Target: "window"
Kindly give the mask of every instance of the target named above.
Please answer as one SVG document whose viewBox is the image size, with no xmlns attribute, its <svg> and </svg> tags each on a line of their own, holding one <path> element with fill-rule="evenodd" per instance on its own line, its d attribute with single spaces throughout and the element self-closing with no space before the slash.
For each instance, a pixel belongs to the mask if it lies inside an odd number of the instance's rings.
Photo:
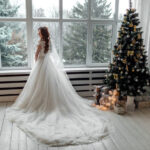
<svg viewBox="0 0 150 150">
<path fill-rule="evenodd" d="M 33 25 L 33 49 L 34 53 L 36 51 L 36 47 L 39 39 L 38 32 L 37 32 L 39 27 L 43 26 L 47 26 L 49 29 L 50 35 L 52 39 L 53 40 L 55 45 L 58 51 L 59 47 L 59 37 L 58 39 L 59 35 L 59 23 L 57 22 L 34 22 Z"/>
<path fill-rule="evenodd" d="M 91 0 L 91 15 L 92 19 L 112 19 L 114 18 L 115 10 L 115 0 Z"/>
<path fill-rule="evenodd" d="M 17 18 L 25 18 L 26 14 L 25 4 L 25 0 L 1 0 L 0 3 L 0 17 L 4 18 L 8 17 Z"/>
<path fill-rule="evenodd" d="M 119 13 L 118 17 L 119 19 L 123 19 L 123 15 L 126 13 L 126 9 L 129 8 L 129 1 L 121 0 L 119 2 Z"/>
<path fill-rule="evenodd" d="M 53 0 L 55 1 L 49 0 L 38 0 L 38 1 L 36 0 L 32 0 L 32 6 L 33 10 L 32 8 L 33 17 L 37 17 L 38 19 L 38 17 L 43 18 L 59 18 L 59 0 Z"/>
<path fill-rule="evenodd" d="M 63 18 L 71 18 L 76 19 L 74 18 L 79 19 L 87 19 L 88 15 L 88 1 L 86 0 L 63 0 Z"/>
<path fill-rule="evenodd" d="M 39 39 L 37 29 L 41 26 L 48 26 L 52 40 L 55 45 L 58 52 L 63 62 L 66 67 L 78 67 L 101 66 L 107 66 L 111 59 L 111 53 L 115 42 L 117 37 L 117 31 L 122 19 L 126 9 L 129 6 L 128 1 L 120 0 L 54 0 L 56 1 L 48 0 L 1 0 L 0 5 L 0 69 L 31 69 L 34 63 L 34 54 L 36 50 L 36 46 Z"/>
<path fill-rule="evenodd" d="M 1 57 L 1 66 L 4 67 L 11 67 L 26 66 L 28 65 L 27 56 L 27 50 L 26 33 L 26 24 L 23 22 L 0 22 L 0 27 L 1 25 L 0 31 L 0 35 L 1 35 L 0 39 Z"/>
<path fill-rule="evenodd" d="M 93 30 L 92 39 L 92 63 L 106 63 L 110 62 L 111 55 L 110 51 L 111 53 L 111 49 L 112 41 L 111 43 L 112 31 L 112 25 L 107 24 L 101 25 L 103 24 L 93 24 L 92 32 Z"/>
<path fill-rule="evenodd" d="M 26 15 L 25 6 L 25 0 L 20 1 L 18 0 L 13 0 L 9 1 L 3 0 L 0 3 L 0 68 L 3 69 L 11 68 L 12 69 L 17 67 L 18 68 L 24 68 L 28 67 L 28 63 L 29 63 L 28 59 L 27 44 L 27 28 L 25 19 L 24 19 Z"/>
<path fill-rule="evenodd" d="M 87 23 L 81 22 L 73 22 L 69 23 L 64 22 L 63 25 L 63 60 L 64 64 L 69 65 L 79 65 L 86 64 L 86 56 L 87 38 Z"/>
</svg>

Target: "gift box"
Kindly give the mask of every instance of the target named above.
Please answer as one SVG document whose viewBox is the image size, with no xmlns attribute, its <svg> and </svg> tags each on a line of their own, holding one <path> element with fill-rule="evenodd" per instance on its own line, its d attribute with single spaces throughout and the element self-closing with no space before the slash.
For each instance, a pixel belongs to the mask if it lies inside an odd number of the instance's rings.
<svg viewBox="0 0 150 150">
<path fill-rule="evenodd" d="M 150 101 L 138 101 L 137 104 L 137 108 L 139 109 L 146 108 L 150 108 Z"/>
</svg>

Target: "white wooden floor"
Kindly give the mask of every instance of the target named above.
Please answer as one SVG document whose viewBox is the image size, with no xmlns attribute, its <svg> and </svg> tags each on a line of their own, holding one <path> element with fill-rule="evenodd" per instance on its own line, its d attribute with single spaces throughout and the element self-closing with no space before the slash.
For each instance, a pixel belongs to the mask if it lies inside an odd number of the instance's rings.
<svg viewBox="0 0 150 150">
<path fill-rule="evenodd" d="M 116 132 L 109 137 L 108 137 L 104 139 L 100 142 L 87 145 L 74 146 L 64 147 L 48 147 L 40 145 L 35 144 L 31 139 L 27 137 L 25 133 L 23 132 L 13 124 L 9 122 L 9 121 L 5 119 L 5 111 L 6 107 L 9 107 L 12 103 L 13 102 L 9 102 L 5 103 L 0 103 L 0 150 L 150 150 L 150 109 L 137 110 L 133 113 L 122 116 L 116 114 L 112 112 L 106 111 L 108 112 L 103 112 L 103 115 L 105 115 L 110 118 L 113 124 L 116 128 Z"/>
</svg>

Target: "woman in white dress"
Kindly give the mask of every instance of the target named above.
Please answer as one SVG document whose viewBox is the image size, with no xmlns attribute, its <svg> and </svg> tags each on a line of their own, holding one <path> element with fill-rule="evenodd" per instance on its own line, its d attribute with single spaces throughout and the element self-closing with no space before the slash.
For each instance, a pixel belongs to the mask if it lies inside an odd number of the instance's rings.
<svg viewBox="0 0 150 150">
<path fill-rule="evenodd" d="M 47 27 L 41 27 L 38 29 L 40 38 L 35 55 L 35 63 L 33 67 L 26 83 L 22 91 L 15 101 L 11 106 L 7 108 L 6 113 L 6 117 L 12 122 L 13 122 L 21 129 L 32 139 L 37 142 L 41 144 L 47 144 L 50 146 L 75 145 L 80 144 L 85 144 L 95 142 L 100 140 L 104 137 L 109 135 L 112 130 L 112 127 L 110 123 L 106 118 L 102 117 L 101 111 L 91 107 L 91 102 L 88 100 L 79 96 L 76 92 L 71 84 L 67 75 L 63 68 L 63 64 L 59 58 L 57 52 L 52 43 Z"/>
</svg>

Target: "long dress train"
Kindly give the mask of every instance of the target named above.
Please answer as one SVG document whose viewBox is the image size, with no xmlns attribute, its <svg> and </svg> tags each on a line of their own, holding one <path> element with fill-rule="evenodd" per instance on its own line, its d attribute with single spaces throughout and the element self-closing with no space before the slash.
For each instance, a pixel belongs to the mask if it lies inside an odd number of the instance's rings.
<svg viewBox="0 0 150 150">
<path fill-rule="evenodd" d="M 68 78 L 66 73 L 57 68 L 55 61 L 52 57 L 50 51 L 46 54 L 44 54 L 44 41 L 41 41 L 42 49 L 39 54 L 38 60 L 36 62 L 33 67 L 26 83 L 22 91 L 15 101 L 12 106 L 8 107 L 6 110 L 6 115 L 7 119 L 14 123 L 21 129 L 31 138 L 35 141 L 42 144 L 47 144 L 50 146 L 54 146 L 71 145 L 91 143 L 100 140 L 104 137 L 109 135 L 112 130 L 111 123 L 107 119 L 103 117 L 100 111 L 92 107 L 90 102 L 86 99 L 79 96 L 74 89 L 71 84 Z"/>
</svg>

